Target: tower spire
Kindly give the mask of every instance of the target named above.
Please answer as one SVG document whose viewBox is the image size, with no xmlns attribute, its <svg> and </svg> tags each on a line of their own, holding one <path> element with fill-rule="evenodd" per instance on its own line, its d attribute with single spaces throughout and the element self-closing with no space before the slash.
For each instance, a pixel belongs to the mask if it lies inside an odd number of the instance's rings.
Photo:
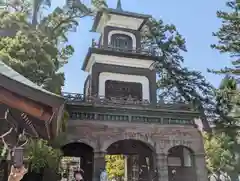
<svg viewBox="0 0 240 181">
<path fill-rule="evenodd" d="M 115 9 L 122 11 L 123 9 L 122 10 L 122 5 L 121 0 L 118 0 L 117 3 L 117 8 Z"/>
</svg>

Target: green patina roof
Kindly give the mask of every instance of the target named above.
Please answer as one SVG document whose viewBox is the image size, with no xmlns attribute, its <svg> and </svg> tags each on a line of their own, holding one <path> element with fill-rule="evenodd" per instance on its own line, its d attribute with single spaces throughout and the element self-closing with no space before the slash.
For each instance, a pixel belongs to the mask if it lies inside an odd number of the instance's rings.
<svg viewBox="0 0 240 181">
<path fill-rule="evenodd" d="M 62 97 L 49 91 L 48 91 L 37 85 L 28 79 L 26 78 L 22 75 L 15 71 L 11 68 L 5 64 L 0 60 L 0 74 L 7 77 L 11 79 L 27 86 L 38 91 L 40 91 L 44 93 L 48 94 L 52 96 L 56 96 L 57 97 L 62 98 Z"/>
</svg>

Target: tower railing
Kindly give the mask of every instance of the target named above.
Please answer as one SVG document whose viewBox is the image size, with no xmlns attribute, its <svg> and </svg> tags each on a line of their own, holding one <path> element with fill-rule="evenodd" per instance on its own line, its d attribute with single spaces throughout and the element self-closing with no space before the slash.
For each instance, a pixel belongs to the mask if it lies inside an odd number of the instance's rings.
<svg viewBox="0 0 240 181">
<path fill-rule="evenodd" d="M 189 111 L 193 111 L 193 109 L 191 105 L 190 104 L 180 103 L 171 103 L 173 104 L 168 103 L 164 103 L 161 101 L 160 101 L 154 105 L 148 100 L 139 100 L 130 96 L 128 97 L 112 97 L 108 98 L 104 96 L 98 96 L 100 95 L 92 96 L 89 95 L 87 96 L 83 94 L 75 93 L 71 93 L 63 92 L 62 94 L 68 103 L 73 103 L 75 104 L 80 103 L 93 104 L 112 105 L 119 105 L 123 106 L 123 105 L 147 107 L 150 106 L 153 108 L 160 109 L 182 110 Z"/>
<path fill-rule="evenodd" d="M 123 48 L 114 46 L 110 44 L 109 44 L 106 46 L 100 43 L 97 43 L 96 40 L 92 39 L 92 46 L 90 47 L 95 48 L 106 50 L 109 50 L 118 52 L 129 53 L 144 55 L 149 56 L 155 56 L 156 54 L 156 52 L 154 48 L 142 48 L 144 47 L 138 48 Z"/>
<path fill-rule="evenodd" d="M 107 98 L 103 96 L 86 96 L 82 94 L 74 93 L 68 93 L 64 92 L 62 94 L 66 100 L 67 105 L 69 110 L 69 116 L 71 120 L 77 120 L 108 121 L 116 121 L 131 122 L 135 122 L 156 123 L 164 125 L 170 124 L 181 125 L 195 125 L 194 118 L 199 114 L 193 110 L 189 104 L 165 104 L 161 102 L 156 104 L 152 104 L 147 100 L 138 100 L 131 98 L 116 98 L 118 97 Z M 176 112 L 178 112 L 179 118 L 171 114 Z M 190 117 L 183 116 L 185 113 L 189 113 Z M 118 109 L 123 109 L 122 111 L 118 111 Z M 150 116 L 148 111 L 151 111 Z M 96 107 L 93 109 L 91 108 Z"/>
</svg>

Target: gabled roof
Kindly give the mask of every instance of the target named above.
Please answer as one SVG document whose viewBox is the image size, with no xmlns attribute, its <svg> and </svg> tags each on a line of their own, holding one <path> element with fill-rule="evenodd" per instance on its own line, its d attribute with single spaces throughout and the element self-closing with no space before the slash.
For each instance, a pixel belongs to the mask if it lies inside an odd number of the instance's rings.
<svg viewBox="0 0 240 181">
<path fill-rule="evenodd" d="M 123 16 L 129 17 L 142 19 L 146 20 L 152 17 L 151 15 L 142 14 L 138 13 L 131 12 L 120 10 L 122 9 L 116 9 L 108 8 L 104 10 L 105 12 L 109 14 L 113 14 Z M 94 20 L 93 26 L 92 27 L 92 31 L 95 32 L 100 21 L 103 14 L 103 11 L 99 11 L 96 16 Z"/>
<path fill-rule="evenodd" d="M 39 102 L 45 103 L 48 105 L 52 105 L 51 100 L 53 104 L 55 102 L 57 105 L 57 102 L 61 104 L 61 102 L 65 102 L 63 97 L 46 90 L 41 87 L 37 85 L 14 70 L 5 64 L 0 60 L 0 86 L 1 86 L 9 90 L 26 97 Z M 46 98 L 42 99 L 45 94 Z M 53 100 L 53 99 L 57 101 L 53 101 Z M 35 95 L 33 94 L 36 93 Z"/>
</svg>

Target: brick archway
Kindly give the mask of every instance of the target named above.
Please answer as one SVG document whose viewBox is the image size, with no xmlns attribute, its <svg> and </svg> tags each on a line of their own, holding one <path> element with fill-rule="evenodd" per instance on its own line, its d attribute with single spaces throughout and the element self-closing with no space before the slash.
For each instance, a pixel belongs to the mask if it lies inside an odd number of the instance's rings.
<svg viewBox="0 0 240 181">
<path fill-rule="evenodd" d="M 180 180 L 189 181 L 196 180 L 196 175 L 195 160 L 194 151 L 190 148 L 186 146 L 180 145 L 179 145 L 171 147 L 168 151 L 168 176 L 169 180 L 173 180 L 180 181 Z"/>
<path fill-rule="evenodd" d="M 201 148 L 198 142 L 191 142 L 187 143 L 187 142 L 180 140 L 178 140 L 172 143 L 171 142 L 167 144 L 165 144 L 163 149 L 163 153 L 167 155 L 169 150 L 173 147 L 180 146 L 182 146 L 190 149 L 195 154 L 199 153 L 203 153 L 204 151 L 203 145 Z"/>
<path fill-rule="evenodd" d="M 124 135 L 113 137 L 107 140 L 104 140 L 101 144 L 101 151 L 106 152 L 107 148 L 114 143 L 119 141 L 126 140 L 133 140 L 140 141 L 145 144 L 155 153 L 156 153 L 155 144 L 153 140 L 149 138 L 146 137 L 146 136 L 139 134 L 135 134 L 135 136 L 130 136 Z"/>
<path fill-rule="evenodd" d="M 136 137 L 115 137 L 111 139 L 106 141 L 103 145 L 107 155 L 124 155 L 124 164 L 127 165 L 125 172 L 126 173 L 125 178 L 125 179 L 130 180 L 152 180 L 155 175 L 153 170 L 155 170 L 155 150 L 153 142 L 148 141 L 143 137 L 140 136 Z"/>
<path fill-rule="evenodd" d="M 73 143 L 83 143 L 93 148 L 94 151 L 98 150 L 99 146 L 97 145 L 99 145 L 97 141 L 98 140 L 85 139 L 81 138 L 83 139 L 79 139 L 79 136 L 78 138 L 74 137 L 68 137 L 67 139 L 62 142 L 60 146 L 63 147 L 65 145 Z"/>
<path fill-rule="evenodd" d="M 71 141 L 61 147 L 61 149 L 63 153 L 63 157 L 70 157 L 74 158 L 74 161 L 71 161 L 64 165 L 67 165 L 67 169 L 63 172 L 69 179 L 72 179 L 68 177 L 70 177 L 75 173 L 79 167 L 83 170 L 83 174 L 82 175 L 85 181 L 86 180 L 90 181 L 92 180 L 94 159 L 94 148 L 88 144 L 83 142 L 87 142 L 83 140 L 75 140 L 77 141 L 71 140 Z M 69 170 L 70 168 L 70 172 L 66 171 L 67 170 Z"/>
</svg>

